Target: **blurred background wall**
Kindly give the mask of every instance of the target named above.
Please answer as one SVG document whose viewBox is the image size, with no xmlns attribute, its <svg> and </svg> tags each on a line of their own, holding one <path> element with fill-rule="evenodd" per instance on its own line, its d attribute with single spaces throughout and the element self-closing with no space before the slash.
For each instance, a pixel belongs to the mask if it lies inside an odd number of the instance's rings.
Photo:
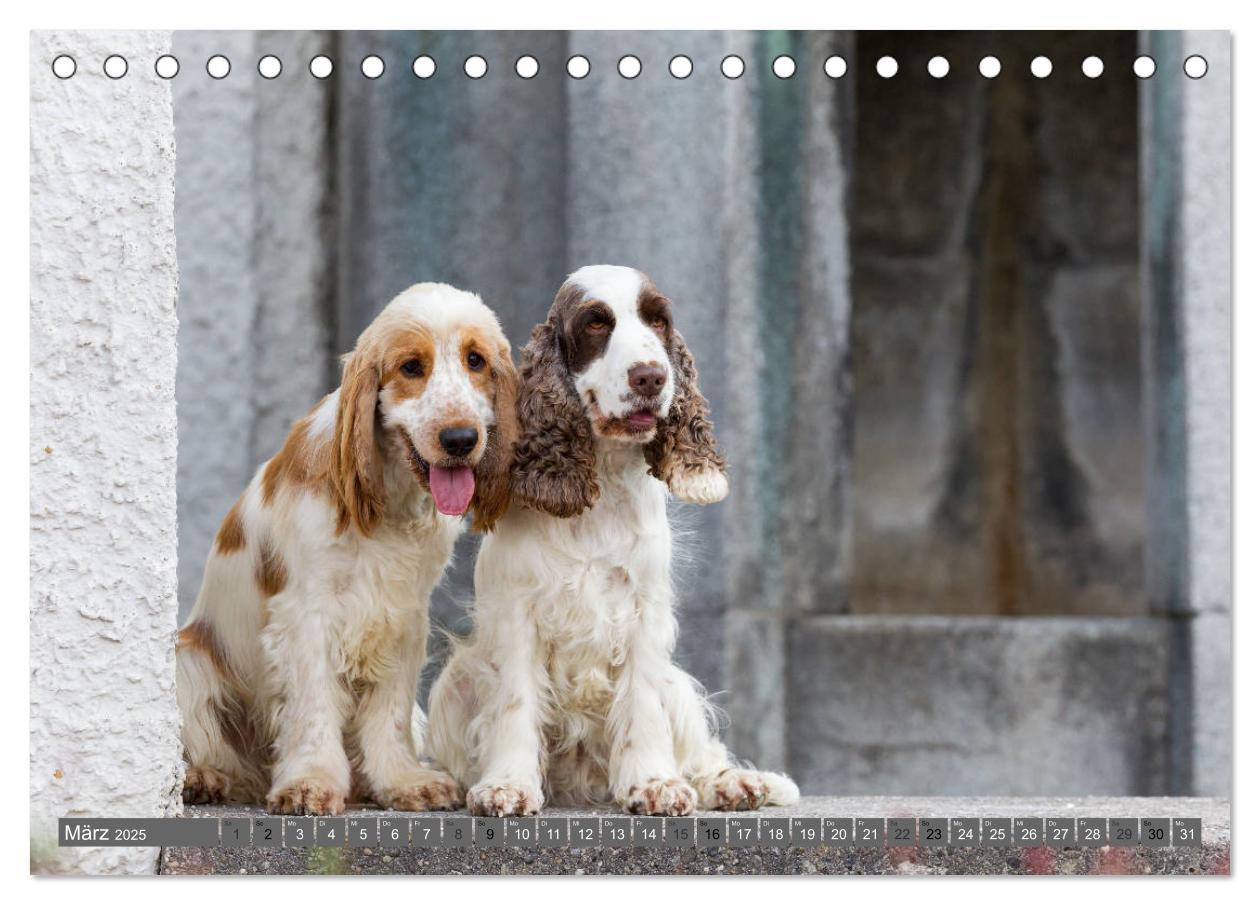
<svg viewBox="0 0 1260 905">
<path fill-rule="evenodd" d="M 844 794 L 1224 794 L 1229 787 L 1228 310 L 1228 232 L 1194 244 L 1184 226 L 1228 201 L 1228 92 L 1228 36 L 1127 33 L 184 33 L 175 34 L 176 211 L 180 274 L 179 451 L 180 597 L 188 611 L 217 522 L 288 427 L 337 381 L 337 358 L 394 293 L 419 280 L 444 280 L 482 294 L 519 348 L 566 274 L 588 262 L 639 266 L 674 300 L 733 470 L 731 498 L 709 509 L 680 508 L 680 658 L 731 716 L 727 737 L 741 756 L 793 771 L 806 792 Z M 476 539 L 468 537 L 435 604 L 435 623 L 463 632 Z M 1213 59 L 1209 80 L 1187 81 L 1178 62 L 1191 48 Z M 1140 82 L 1130 68 L 1139 51 L 1158 56 L 1157 76 Z M 253 64 L 269 52 L 285 62 L 278 79 L 260 79 Z M 306 63 L 320 52 L 337 61 L 331 79 L 313 79 Z M 203 65 L 216 52 L 234 61 L 227 79 L 211 80 Z M 578 52 L 592 61 L 587 79 L 569 79 L 563 61 Z M 525 52 L 542 63 L 536 79 L 517 78 L 511 66 Z M 724 79 L 717 64 L 734 53 L 748 65 L 742 79 Z M 1026 61 L 1043 53 L 1056 67 L 1046 81 L 1029 76 Z M 380 79 L 364 78 L 357 64 L 369 52 L 387 61 Z M 1003 60 L 1000 78 L 982 79 L 974 64 L 987 53 Z M 475 52 L 490 64 L 484 79 L 466 78 L 462 60 Z M 643 61 L 639 78 L 621 79 L 615 64 L 627 52 Z M 409 69 L 421 52 L 437 60 L 437 74 L 421 81 Z M 1102 78 L 1085 79 L 1078 63 L 1092 53 L 1107 63 Z M 953 63 L 947 79 L 930 78 L 925 62 L 940 53 Z M 770 61 L 786 53 L 797 62 L 793 78 L 774 77 Z M 877 77 L 874 61 L 889 54 L 901 63 L 896 79 Z M 682 53 L 696 71 L 676 80 L 667 65 Z M 822 65 L 843 56 L 848 73 L 833 80 Z"/>
</svg>

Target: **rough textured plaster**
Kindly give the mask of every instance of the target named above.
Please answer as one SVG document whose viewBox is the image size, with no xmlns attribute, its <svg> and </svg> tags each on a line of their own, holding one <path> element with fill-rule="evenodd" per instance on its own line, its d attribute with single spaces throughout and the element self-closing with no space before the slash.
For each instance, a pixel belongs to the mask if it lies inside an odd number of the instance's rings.
<svg viewBox="0 0 1260 905">
<path fill-rule="evenodd" d="M 176 425 L 175 396 L 177 274 L 173 209 L 175 150 L 169 85 L 153 76 L 152 61 L 170 47 L 168 32 L 38 32 L 31 35 L 30 588 L 30 761 L 32 870 L 41 872 L 142 873 L 155 871 L 158 851 L 151 848 L 55 849 L 56 817 L 65 815 L 160 816 L 175 813 L 181 774 L 172 641 L 176 606 Z M 78 73 L 66 82 L 51 76 L 50 61 L 62 51 L 77 57 Z M 129 58 L 130 73 L 116 82 L 102 74 L 103 59 L 113 52 Z"/>
</svg>

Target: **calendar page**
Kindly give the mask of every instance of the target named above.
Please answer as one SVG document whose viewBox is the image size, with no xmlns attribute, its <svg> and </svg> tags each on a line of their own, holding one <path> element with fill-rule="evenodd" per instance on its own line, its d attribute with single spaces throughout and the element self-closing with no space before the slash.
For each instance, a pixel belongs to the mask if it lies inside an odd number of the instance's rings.
<svg viewBox="0 0 1260 905">
<path fill-rule="evenodd" d="M 1227 31 L 36 30 L 30 33 L 30 864 L 32 874 L 535 875 L 980 875 L 1229 874 L 1232 776 L 1232 37 Z"/>
</svg>

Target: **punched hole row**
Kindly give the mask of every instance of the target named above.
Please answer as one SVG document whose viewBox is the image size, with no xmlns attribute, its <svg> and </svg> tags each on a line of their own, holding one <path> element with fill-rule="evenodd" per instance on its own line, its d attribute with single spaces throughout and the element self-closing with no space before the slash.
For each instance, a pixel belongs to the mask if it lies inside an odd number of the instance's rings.
<svg viewBox="0 0 1260 905">
<path fill-rule="evenodd" d="M 256 67 L 261 78 L 271 80 L 281 76 L 285 66 L 279 57 L 268 53 L 258 60 Z M 582 80 L 592 73 L 590 58 L 577 53 L 566 60 L 565 69 L 570 78 Z M 617 60 L 617 72 L 625 80 L 637 79 L 643 70 L 643 64 L 637 56 L 628 53 Z M 174 79 L 182 68 L 175 55 L 165 54 L 155 60 L 153 69 L 161 79 Z M 368 79 L 379 79 L 386 71 L 385 59 L 370 53 L 359 62 L 359 71 Z M 489 71 L 489 63 L 482 55 L 472 54 L 463 60 L 463 72 L 470 79 L 482 79 Z M 224 79 L 232 72 L 231 61 L 221 53 L 207 58 L 205 69 L 212 79 Z M 719 70 L 727 79 L 739 79 L 748 69 L 741 55 L 731 54 L 722 59 Z M 333 59 L 321 54 L 312 58 L 306 66 L 311 76 L 321 80 L 331 77 L 335 67 Z M 129 62 L 124 56 L 113 54 L 104 59 L 103 70 L 110 79 L 121 79 L 129 73 Z M 429 79 L 437 73 L 437 61 L 431 56 L 422 54 L 412 60 L 411 71 L 418 79 Z M 514 69 L 517 76 L 528 80 L 538 75 L 542 67 L 536 57 L 527 54 L 516 58 Z M 1201 79 L 1208 73 L 1208 62 L 1202 55 L 1194 54 L 1183 59 L 1182 70 L 1191 79 Z M 69 79 L 77 73 L 78 63 L 70 54 L 59 54 L 52 62 L 53 73 L 60 79 Z M 794 78 L 798 66 L 792 55 L 775 56 L 770 69 L 780 79 Z M 680 54 L 669 59 L 668 70 L 676 79 L 686 79 L 694 72 L 694 64 L 688 56 Z M 998 57 L 989 54 L 978 61 L 977 68 L 982 77 L 993 79 L 1000 75 L 1004 66 Z M 824 60 L 823 71 L 829 77 L 837 80 L 846 74 L 849 68 L 844 56 L 833 55 Z M 1147 79 L 1155 74 L 1158 65 L 1152 56 L 1142 55 L 1133 60 L 1132 71 L 1138 78 Z M 881 78 L 892 79 L 900 70 L 900 63 L 895 57 L 885 55 L 876 60 L 875 71 Z M 1089 79 L 1099 78 L 1107 66 L 1100 57 L 1090 55 L 1080 62 L 1081 72 Z M 927 62 L 927 71 L 933 78 L 942 79 L 949 75 L 952 67 L 947 57 L 936 55 Z M 1029 62 L 1029 71 L 1038 79 L 1048 78 L 1055 69 L 1049 57 L 1039 55 Z"/>
</svg>

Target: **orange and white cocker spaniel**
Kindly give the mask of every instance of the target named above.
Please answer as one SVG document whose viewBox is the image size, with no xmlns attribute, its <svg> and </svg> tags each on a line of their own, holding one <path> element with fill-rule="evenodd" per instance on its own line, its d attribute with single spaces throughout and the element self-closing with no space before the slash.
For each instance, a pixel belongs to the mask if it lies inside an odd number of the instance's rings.
<svg viewBox="0 0 1260 905">
<path fill-rule="evenodd" d="M 368 327 L 344 362 L 342 384 L 295 424 L 282 450 L 262 466 L 221 524 L 194 609 L 177 638 L 177 687 L 187 770 L 183 796 L 188 802 L 261 801 L 279 813 L 337 814 L 354 793 L 399 810 L 445 809 L 463 804 L 456 781 L 417 758 L 424 717 L 414 702 L 427 643 L 429 596 L 446 568 L 467 510 L 477 530 L 489 529 L 508 506 L 516 417 L 517 376 L 508 344 L 494 315 L 475 294 L 428 282 L 403 291 Z"/>
</svg>

